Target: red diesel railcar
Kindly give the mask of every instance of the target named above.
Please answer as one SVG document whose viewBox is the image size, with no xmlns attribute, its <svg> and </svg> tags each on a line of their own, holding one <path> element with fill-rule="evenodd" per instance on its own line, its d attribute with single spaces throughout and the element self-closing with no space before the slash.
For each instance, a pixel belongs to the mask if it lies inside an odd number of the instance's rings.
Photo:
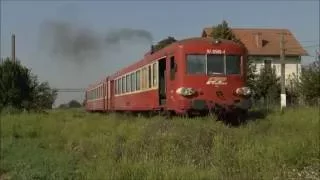
<svg viewBox="0 0 320 180">
<path fill-rule="evenodd" d="M 249 88 L 245 87 L 246 62 L 247 56 L 245 48 L 232 41 L 226 40 L 215 40 L 211 38 L 190 38 L 175 42 L 156 52 L 151 51 L 145 55 L 143 59 L 127 67 L 108 77 L 103 81 L 89 88 L 86 92 L 86 110 L 91 111 L 156 111 L 173 112 L 179 114 L 205 113 L 219 109 L 227 110 L 234 109 L 239 109 L 245 112 L 252 106 L 248 97 L 251 93 Z"/>
</svg>

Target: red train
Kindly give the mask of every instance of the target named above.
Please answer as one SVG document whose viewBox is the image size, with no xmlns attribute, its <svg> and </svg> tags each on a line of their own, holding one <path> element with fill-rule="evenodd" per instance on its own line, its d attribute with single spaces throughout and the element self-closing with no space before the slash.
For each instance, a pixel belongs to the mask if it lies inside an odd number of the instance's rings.
<svg viewBox="0 0 320 180">
<path fill-rule="evenodd" d="M 175 42 L 160 50 L 154 53 L 153 48 L 139 61 L 129 66 L 122 69 L 116 73 L 89 87 L 86 91 L 86 111 L 92 111 L 113 112 L 118 111 L 141 112 L 160 112 L 190 115 L 191 114 L 205 114 L 209 112 L 224 112 L 230 110 L 240 110 L 244 115 L 251 106 L 250 98 L 249 97 L 251 93 L 249 88 L 245 87 L 246 62 L 247 56 L 245 48 L 232 41 L 226 40 L 214 40 L 211 38 L 200 38 L 189 38 Z"/>
</svg>

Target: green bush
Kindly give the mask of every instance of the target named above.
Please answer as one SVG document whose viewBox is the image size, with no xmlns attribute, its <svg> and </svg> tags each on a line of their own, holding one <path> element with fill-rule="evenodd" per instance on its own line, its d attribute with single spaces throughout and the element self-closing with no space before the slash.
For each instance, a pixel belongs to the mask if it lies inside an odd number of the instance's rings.
<svg viewBox="0 0 320 180">
<path fill-rule="evenodd" d="M 39 83 L 37 77 L 31 73 L 31 70 L 21 64 L 19 60 L 14 62 L 8 58 L 0 62 L 0 108 L 10 107 L 18 110 L 27 109 L 25 110 L 38 109 L 51 109 L 57 95 L 57 91 L 50 88 L 48 82 Z"/>
</svg>

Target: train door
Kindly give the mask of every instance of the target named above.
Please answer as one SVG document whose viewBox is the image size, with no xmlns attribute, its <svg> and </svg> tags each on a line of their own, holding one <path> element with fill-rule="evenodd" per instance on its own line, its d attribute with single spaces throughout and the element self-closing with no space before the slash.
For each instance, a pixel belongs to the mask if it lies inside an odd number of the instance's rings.
<svg viewBox="0 0 320 180">
<path fill-rule="evenodd" d="M 107 96 L 108 100 L 108 110 L 113 110 L 114 108 L 113 100 L 114 94 L 114 81 L 112 80 L 108 80 L 108 98 Z"/>
<path fill-rule="evenodd" d="M 107 111 L 108 111 L 109 95 L 108 97 L 109 91 L 109 82 L 107 78 L 107 81 L 105 83 L 104 88 L 105 86 L 104 91 L 104 95 L 105 93 L 104 100 L 104 110 Z"/>
<path fill-rule="evenodd" d="M 158 87 L 159 101 L 159 105 L 162 106 L 166 104 L 166 72 L 166 58 L 163 58 L 158 61 L 158 73 L 159 81 Z"/>
<path fill-rule="evenodd" d="M 174 106 L 174 100 L 175 92 L 176 78 L 177 66 L 174 54 L 168 56 L 167 67 L 168 67 L 166 71 L 167 80 L 166 81 L 166 91 L 167 103 L 166 105 L 168 109 L 172 109 Z"/>
</svg>

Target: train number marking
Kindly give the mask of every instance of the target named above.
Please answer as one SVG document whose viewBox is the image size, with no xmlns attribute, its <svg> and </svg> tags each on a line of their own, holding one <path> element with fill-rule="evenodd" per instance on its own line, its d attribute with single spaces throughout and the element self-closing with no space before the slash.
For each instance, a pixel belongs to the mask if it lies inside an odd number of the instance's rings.
<svg viewBox="0 0 320 180">
<path fill-rule="evenodd" d="M 206 50 L 207 54 L 225 54 L 226 51 L 225 50 L 215 49 L 208 49 Z"/>
<path fill-rule="evenodd" d="M 225 77 L 210 77 L 206 83 L 208 85 L 227 85 L 227 80 L 226 82 L 227 78 Z"/>
</svg>

